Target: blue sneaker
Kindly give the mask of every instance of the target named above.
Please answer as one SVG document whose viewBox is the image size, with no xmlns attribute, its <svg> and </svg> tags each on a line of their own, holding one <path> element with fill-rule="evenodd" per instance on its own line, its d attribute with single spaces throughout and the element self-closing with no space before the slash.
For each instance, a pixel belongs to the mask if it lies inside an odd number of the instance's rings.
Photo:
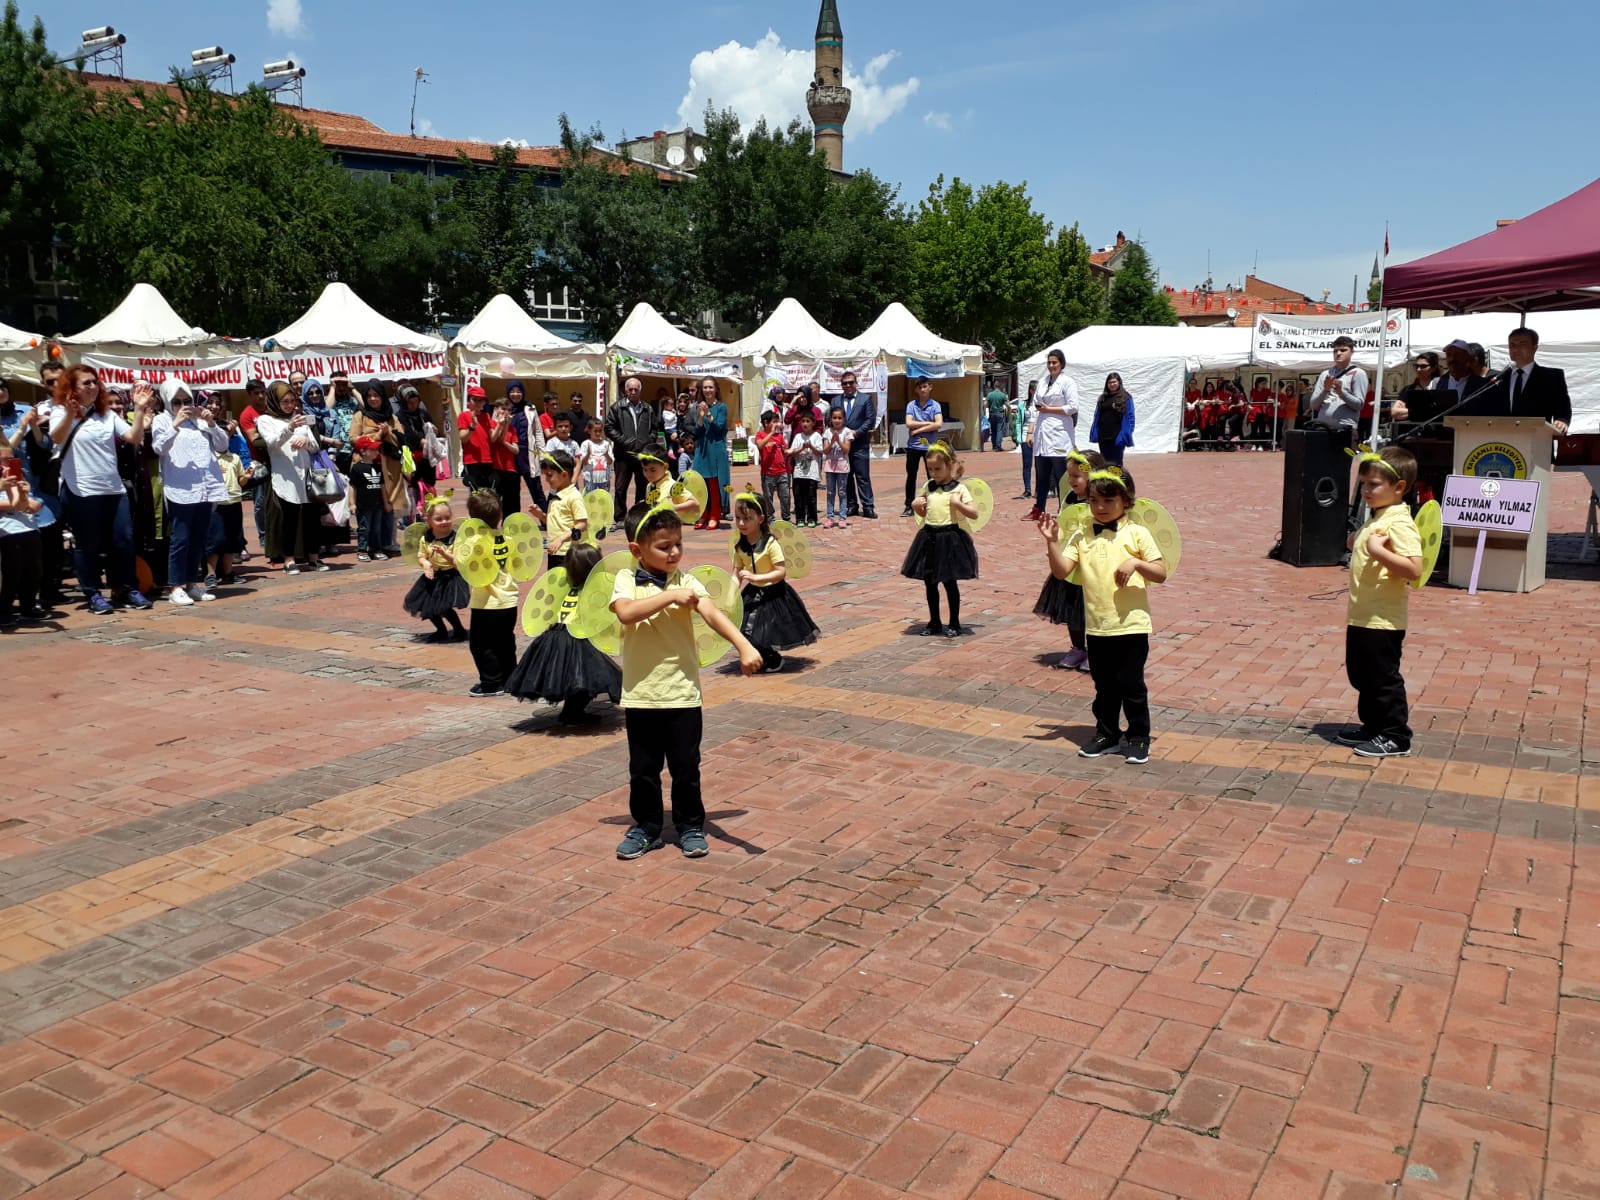
<svg viewBox="0 0 1600 1200">
<path fill-rule="evenodd" d="M 113 615 L 115 610 L 111 603 L 102 595 L 97 592 L 90 595 L 87 602 L 88 608 L 93 615 L 102 616 Z"/>
<path fill-rule="evenodd" d="M 708 843 L 702 829 L 695 827 L 690 827 L 680 831 L 678 842 L 680 849 L 686 858 L 696 858 L 705 857 L 709 851 Z"/>
<path fill-rule="evenodd" d="M 650 851 L 661 847 L 662 842 L 659 834 L 651 835 L 638 826 L 628 830 L 615 852 L 620 860 L 633 860 L 641 857 Z"/>
<path fill-rule="evenodd" d="M 136 610 L 147 610 L 153 608 L 153 603 L 140 591 L 136 589 L 129 591 L 121 602 L 124 607 Z"/>
</svg>

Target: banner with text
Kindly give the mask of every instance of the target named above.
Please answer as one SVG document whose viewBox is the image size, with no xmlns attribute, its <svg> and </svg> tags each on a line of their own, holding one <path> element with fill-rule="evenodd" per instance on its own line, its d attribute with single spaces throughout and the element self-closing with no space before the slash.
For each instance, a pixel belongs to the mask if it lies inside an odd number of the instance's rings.
<svg viewBox="0 0 1600 1200">
<path fill-rule="evenodd" d="M 94 368 L 106 385 L 128 387 L 144 381 L 154 388 L 170 379 L 179 380 L 193 387 L 220 390 L 242 390 L 247 379 L 248 355 L 203 358 L 179 356 L 124 356 L 87 353 L 82 356 L 83 363 Z"/>
<path fill-rule="evenodd" d="M 1335 316 L 1292 316 L 1276 314 L 1263 314 L 1257 317 L 1253 331 L 1251 361 L 1253 365 L 1276 366 L 1304 370 L 1325 368 L 1332 363 L 1332 341 L 1341 336 L 1349 336 L 1355 343 L 1354 360 L 1357 365 L 1373 369 L 1378 365 L 1380 345 L 1385 349 L 1385 369 L 1402 365 L 1409 352 L 1409 332 L 1406 314 L 1399 310 Z"/>
<path fill-rule="evenodd" d="M 446 352 L 422 352 L 399 349 L 379 351 L 322 351 L 313 349 L 294 353 L 277 351 L 249 356 L 249 376 L 267 381 L 287 380 L 292 371 L 303 371 L 307 377 L 327 381 L 334 370 L 346 371 L 353 384 L 357 385 L 374 378 L 384 382 L 436 378 L 446 372 Z"/>
<path fill-rule="evenodd" d="M 742 379 L 743 371 L 739 360 L 702 357 L 619 353 L 613 356 L 612 362 L 621 378 L 632 374 L 697 378 L 705 377 L 729 379 Z"/>
</svg>

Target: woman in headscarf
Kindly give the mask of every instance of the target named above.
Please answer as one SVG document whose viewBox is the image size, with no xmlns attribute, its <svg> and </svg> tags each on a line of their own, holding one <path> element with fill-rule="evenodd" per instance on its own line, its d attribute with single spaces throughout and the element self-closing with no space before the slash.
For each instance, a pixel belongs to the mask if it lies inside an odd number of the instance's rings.
<svg viewBox="0 0 1600 1200">
<path fill-rule="evenodd" d="M 418 389 L 410 383 L 402 383 L 396 392 L 399 405 L 398 419 L 402 429 L 402 445 L 411 451 L 415 467 L 413 476 L 408 487 L 408 502 L 415 499 L 421 486 L 431 491 L 437 486 L 436 468 L 428 455 L 429 444 L 436 435 Z M 408 511 L 415 511 L 413 507 L 408 507 Z"/>
<path fill-rule="evenodd" d="M 1126 392 L 1120 372 L 1112 372 L 1107 375 L 1102 392 L 1097 401 L 1089 438 L 1097 443 L 1101 454 L 1108 464 L 1122 466 L 1126 449 L 1134 445 L 1135 410 L 1132 396 Z"/>
<path fill-rule="evenodd" d="M 299 574 L 304 566 L 321 572 L 329 569 L 321 560 L 320 506 L 308 496 L 306 476 L 318 444 L 312 421 L 300 411 L 300 399 L 285 381 L 279 380 L 268 386 L 264 409 L 257 423 L 257 433 L 268 454 L 271 466 L 271 497 L 266 516 L 266 551 L 269 563 L 282 564 L 285 574 Z"/>
<path fill-rule="evenodd" d="M 390 408 L 386 389 L 380 380 L 370 379 L 362 389 L 362 406 L 350 422 L 351 441 L 368 436 L 381 442 L 380 460 L 383 478 L 386 515 L 383 551 L 397 557 L 401 552 L 395 543 L 394 526 L 395 513 L 409 517 L 401 453 L 403 430 L 400 422 Z"/>
<path fill-rule="evenodd" d="M 203 584 L 207 543 L 213 507 L 228 497 L 217 455 L 227 449 L 228 433 L 214 421 L 210 407 L 196 402 L 186 384 L 174 378 L 163 382 L 159 392 L 167 410 L 155 418 L 151 431 L 153 451 L 160 457 L 168 541 L 167 581 L 170 587 L 169 600 L 173 605 L 184 606 L 216 598 Z"/>
</svg>

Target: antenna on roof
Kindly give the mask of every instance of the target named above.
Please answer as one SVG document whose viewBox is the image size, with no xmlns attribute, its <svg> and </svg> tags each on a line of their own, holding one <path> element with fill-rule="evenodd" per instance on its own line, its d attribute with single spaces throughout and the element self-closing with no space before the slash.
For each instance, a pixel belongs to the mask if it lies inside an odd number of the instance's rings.
<svg viewBox="0 0 1600 1200">
<path fill-rule="evenodd" d="M 80 64 L 85 66 L 105 62 L 114 66 L 117 78 L 125 78 L 124 69 L 123 47 L 127 40 L 125 35 L 119 34 L 110 25 L 83 30 L 77 58 Z"/>
<path fill-rule="evenodd" d="M 416 108 L 418 92 L 421 85 L 427 82 L 428 77 L 423 67 L 419 66 L 415 68 L 414 77 L 413 94 L 410 117 L 410 136 L 416 137 Z"/>
</svg>

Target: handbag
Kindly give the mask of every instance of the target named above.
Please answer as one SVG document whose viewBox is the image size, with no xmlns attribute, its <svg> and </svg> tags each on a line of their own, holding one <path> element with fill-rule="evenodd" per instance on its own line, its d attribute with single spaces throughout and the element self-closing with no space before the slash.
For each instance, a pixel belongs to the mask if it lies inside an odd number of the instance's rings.
<svg viewBox="0 0 1600 1200">
<path fill-rule="evenodd" d="M 344 486 L 325 451 L 320 451 L 313 457 L 311 465 L 306 469 L 306 484 L 308 495 L 313 499 L 325 504 L 331 504 L 344 496 Z"/>
</svg>

